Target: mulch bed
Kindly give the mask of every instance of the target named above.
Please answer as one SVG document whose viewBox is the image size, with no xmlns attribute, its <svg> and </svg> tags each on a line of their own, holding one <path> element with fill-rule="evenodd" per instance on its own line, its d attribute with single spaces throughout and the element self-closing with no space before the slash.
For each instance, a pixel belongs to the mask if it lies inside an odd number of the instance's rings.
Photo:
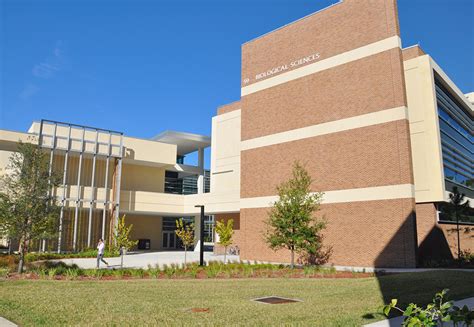
<svg viewBox="0 0 474 327">
<path fill-rule="evenodd" d="M 196 276 L 190 276 L 188 272 L 170 276 L 166 275 L 164 272 L 160 272 L 158 276 L 151 276 L 145 271 L 144 277 L 138 276 L 132 276 L 127 274 L 122 276 L 116 274 L 100 276 L 85 276 L 69 277 L 65 275 L 57 275 L 52 278 L 48 276 L 42 277 L 35 273 L 27 273 L 21 274 L 15 273 L 11 273 L 4 279 L 9 280 L 76 280 L 80 281 L 97 280 L 128 280 L 151 279 L 234 279 L 257 278 L 271 278 L 314 279 L 348 279 L 373 277 L 377 274 L 371 273 L 364 273 L 344 271 L 340 271 L 332 273 L 326 273 L 328 272 L 310 274 L 306 275 L 303 270 L 298 270 L 292 271 L 288 270 L 279 270 L 273 271 L 269 270 L 255 271 L 252 275 L 241 273 L 221 273 L 216 276 L 210 276 L 204 271 L 197 272 Z"/>
</svg>

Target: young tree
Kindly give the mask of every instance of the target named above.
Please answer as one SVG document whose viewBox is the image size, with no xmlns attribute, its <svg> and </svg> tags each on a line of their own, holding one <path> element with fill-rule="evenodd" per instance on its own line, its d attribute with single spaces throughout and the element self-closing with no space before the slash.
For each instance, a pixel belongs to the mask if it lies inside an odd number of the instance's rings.
<svg viewBox="0 0 474 327">
<path fill-rule="evenodd" d="M 18 240 L 20 257 L 18 268 L 19 273 L 23 272 L 25 254 L 28 250 L 28 245 L 30 241 L 50 238 L 56 234 L 60 210 L 53 192 L 54 187 L 58 186 L 60 180 L 54 172 L 50 173 L 49 160 L 48 155 L 36 145 L 19 142 L 18 151 L 11 156 L 5 175 L 1 178 L 0 189 L 0 232 L 10 239 Z"/>
<path fill-rule="evenodd" d="M 304 167 L 300 163 L 295 162 L 293 168 L 293 177 L 276 188 L 280 199 L 274 203 L 269 214 L 267 222 L 267 230 L 265 234 L 265 240 L 274 251 L 283 248 L 290 250 L 290 256 L 291 268 L 294 268 L 294 258 L 295 252 L 316 255 L 322 250 L 322 237 L 321 232 L 326 226 L 326 222 L 313 217 L 314 213 L 319 210 L 321 200 L 324 193 L 318 192 L 312 193 L 310 188 L 312 183 L 312 179 Z"/>
<path fill-rule="evenodd" d="M 175 232 L 176 234 L 181 240 L 185 250 L 184 262 L 185 266 L 187 262 L 187 250 L 190 246 L 194 244 L 194 224 L 190 223 L 191 224 L 186 224 L 182 218 L 177 220 L 176 221 L 176 228 Z"/>
<path fill-rule="evenodd" d="M 121 258 L 121 267 L 123 267 L 123 260 L 124 250 L 129 250 L 135 246 L 137 245 L 138 241 L 133 241 L 129 239 L 129 235 L 133 227 L 133 223 L 126 227 L 125 219 L 125 215 L 123 215 L 121 219 L 119 219 L 115 236 L 115 244 L 118 249 L 119 249 Z"/>
<path fill-rule="evenodd" d="M 451 193 L 449 195 L 450 202 L 456 223 L 457 236 L 458 258 L 459 261 L 461 256 L 460 238 L 460 234 L 459 221 L 460 215 L 464 213 L 470 206 L 469 201 L 465 199 L 465 194 L 459 192 L 458 187 L 454 186 Z"/>
<path fill-rule="evenodd" d="M 216 224 L 215 230 L 219 238 L 218 244 L 224 246 L 224 265 L 226 262 L 227 247 L 231 245 L 232 243 L 232 238 L 234 233 L 233 226 L 233 219 L 228 219 L 226 224 L 222 221 L 217 221 Z"/>
</svg>

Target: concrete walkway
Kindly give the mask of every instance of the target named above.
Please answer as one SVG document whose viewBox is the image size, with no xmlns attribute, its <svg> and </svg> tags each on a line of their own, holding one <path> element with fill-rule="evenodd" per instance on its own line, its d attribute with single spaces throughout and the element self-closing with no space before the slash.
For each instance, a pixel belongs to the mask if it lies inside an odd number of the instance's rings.
<svg viewBox="0 0 474 327">
<path fill-rule="evenodd" d="M 0 317 L 0 327 L 16 327 L 19 326 L 10 321 L 2 317 Z"/>
<path fill-rule="evenodd" d="M 401 326 L 402 323 L 404 319 L 404 317 L 395 317 L 397 318 L 388 319 L 369 324 L 368 324 L 363 327 L 392 327 L 397 326 L 397 327 Z M 454 304 L 455 306 L 462 307 L 466 304 L 470 309 L 474 309 L 474 297 L 470 297 L 472 298 L 462 299 L 464 300 L 455 301 Z M 453 324 L 451 323 L 444 323 L 443 326 L 453 326 Z"/>
<path fill-rule="evenodd" d="M 154 266 L 159 265 L 162 269 L 163 265 L 178 264 L 184 264 L 184 251 L 163 251 L 161 252 L 131 253 L 124 256 L 124 260 L 123 264 L 124 268 L 148 268 L 148 265 Z M 75 258 L 73 259 L 65 259 L 57 260 L 69 265 L 75 264 L 81 268 L 86 269 L 96 268 L 96 258 Z M 204 252 L 204 258 L 205 262 L 214 261 L 223 261 L 224 257 L 223 255 L 215 255 L 211 252 Z M 120 257 L 116 257 L 112 258 L 104 258 L 109 264 L 109 268 L 120 268 Z M 191 251 L 187 253 L 187 262 L 199 262 L 199 252 Z M 227 261 L 239 261 L 239 256 L 233 255 L 227 255 Z M 100 268 L 105 268 L 106 266 L 101 262 Z"/>
</svg>

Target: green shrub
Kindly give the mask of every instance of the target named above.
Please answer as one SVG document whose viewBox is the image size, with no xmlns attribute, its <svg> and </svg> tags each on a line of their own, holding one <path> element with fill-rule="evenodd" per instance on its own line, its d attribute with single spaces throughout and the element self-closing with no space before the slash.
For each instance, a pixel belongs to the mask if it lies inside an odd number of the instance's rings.
<svg viewBox="0 0 474 327">
<path fill-rule="evenodd" d="M 119 269 L 115 270 L 112 270 L 112 275 L 119 279 L 121 279 L 126 275 L 127 271 L 126 269 Z"/>
<path fill-rule="evenodd" d="M 212 261 L 214 262 L 209 262 L 209 266 L 205 267 L 206 274 L 208 278 L 213 278 L 217 277 L 227 270 L 228 269 L 226 264 L 221 263 L 223 262 L 218 262 Z"/>
<path fill-rule="evenodd" d="M 452 301 L 445 301 L 445 297 L 449 290 L 446 289 L 436 294 L 432 302 L 425 307 L 421 307 L 413 303 L 412 303 L 404 310 L 398 307 L 397 306 L 397 299 L 392 299 L 391 302 L 383 307 L 383 312 L 387 317 L 392 309 L 394 309 L 402 313 L 405 318 L 401 326 L 435 326 L 442 325 L 446 322 L 452 322 L 456 326 L 471 326 L 474 321 L 474 310 L 470 310 L 466 305 L 462 308 L 454 306 Z"/>
<path fill-rule="evenodd" d="M 200 268 L 198 264 L 196 263 L 194 263 L 190 265 L 189 270 L 189 275 L 193 278 L 197 278 L 198 274 L 200 270 Z"/>
<path fill-rule="evenodd" d="M 43 268 L 38 268 L 36 271 L 39 278 L 42 279 L 46 279 L 48 273 L 47 269 Z"/>
<path fill-rule="evenodd" d="M 95 272 L 95 277 L 98 279 L 100 279 L 105 275 L 104 270 L 100 269 L 96 269 Z"/>
<path fill-rule="evenodd" d="M 4 278 L 8 277 L 9 272 L 9 268 L 5 268 L 4 267 L 0 268 L 0 278 Z"/>
<path fill-rule="evenodd" d="M 161 272 L 158 265 L 156 265 L 153 267 L 150 265 L 148 265 L 148 274 L 153 278 L 158 278 L 160 276 L 160 272 Z"/>
<path fill-rule="evenodd" d="M 87 269 L 83 270 L 83 275 L 88 277 L 92 277 L 91 278 L 96 276 L 96 269 Z"/>
<path fill-rule="evenodd" d="M 173 264 L 169 266 L 165 265 L 163 265 L 163 269 L 164 273 L 168 278 L 172 278 L 175 274 L 176 270 L 174 265 Z"/>
<path fill-rule="evenodd" d="M 317 266 L 305 266 L 303 269 L 304 275 L 307 276 L 314 276 L 319 270 Z"/>
<path fill-rule="evenodd" d="M 79 269 L 73 268 L 70 268 L 66 269 L 66 279 L 71 280 L 73 280 L 77 278 L 80 274 L 80 273 Z"/>
<path fill-rule="evenodd" d="M 131 276 L 138 278 L 143 278 L 145 275 L 145 271 L 143 269 L 139 268 L 137 269 L 132 269 L 130 270 L 131 274 Z"/>
<path fill-rule="evenodd" d="M 50 268 L 46 270 L 48 271 L 47 272 L 49 279 L 54 279 L 57 273 L 57 268 Z"/>
</svg>

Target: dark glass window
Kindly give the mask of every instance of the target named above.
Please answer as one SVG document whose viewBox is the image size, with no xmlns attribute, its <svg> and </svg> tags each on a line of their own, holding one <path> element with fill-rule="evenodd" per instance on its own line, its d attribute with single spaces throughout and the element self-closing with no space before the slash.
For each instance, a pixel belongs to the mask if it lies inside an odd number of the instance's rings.
<svg viewBox="0 0 474 327">
<path fill-rule="evenodd" d="M 438 108 L 439 122 L 445 178 L 454 182 L 468 187 L 473 189 L 474 179 L 474 124 L 472 116 L 467 113 L 462 105 L 443 85 L 437 78 L 436 83 L 436 92 Z"/>
<path fill-rule="evenodd" d="M 456 222 L 456 209 L 452 204 L 448 203 L 439 203 L 437 207 L 438 207 L 439 217 L 439 221 L 446 222 Z M 460 223 L 474 223 L 474 208 L 468 208 L 462 212 L 458 214 L 458 218 Z"/>
</svg>

